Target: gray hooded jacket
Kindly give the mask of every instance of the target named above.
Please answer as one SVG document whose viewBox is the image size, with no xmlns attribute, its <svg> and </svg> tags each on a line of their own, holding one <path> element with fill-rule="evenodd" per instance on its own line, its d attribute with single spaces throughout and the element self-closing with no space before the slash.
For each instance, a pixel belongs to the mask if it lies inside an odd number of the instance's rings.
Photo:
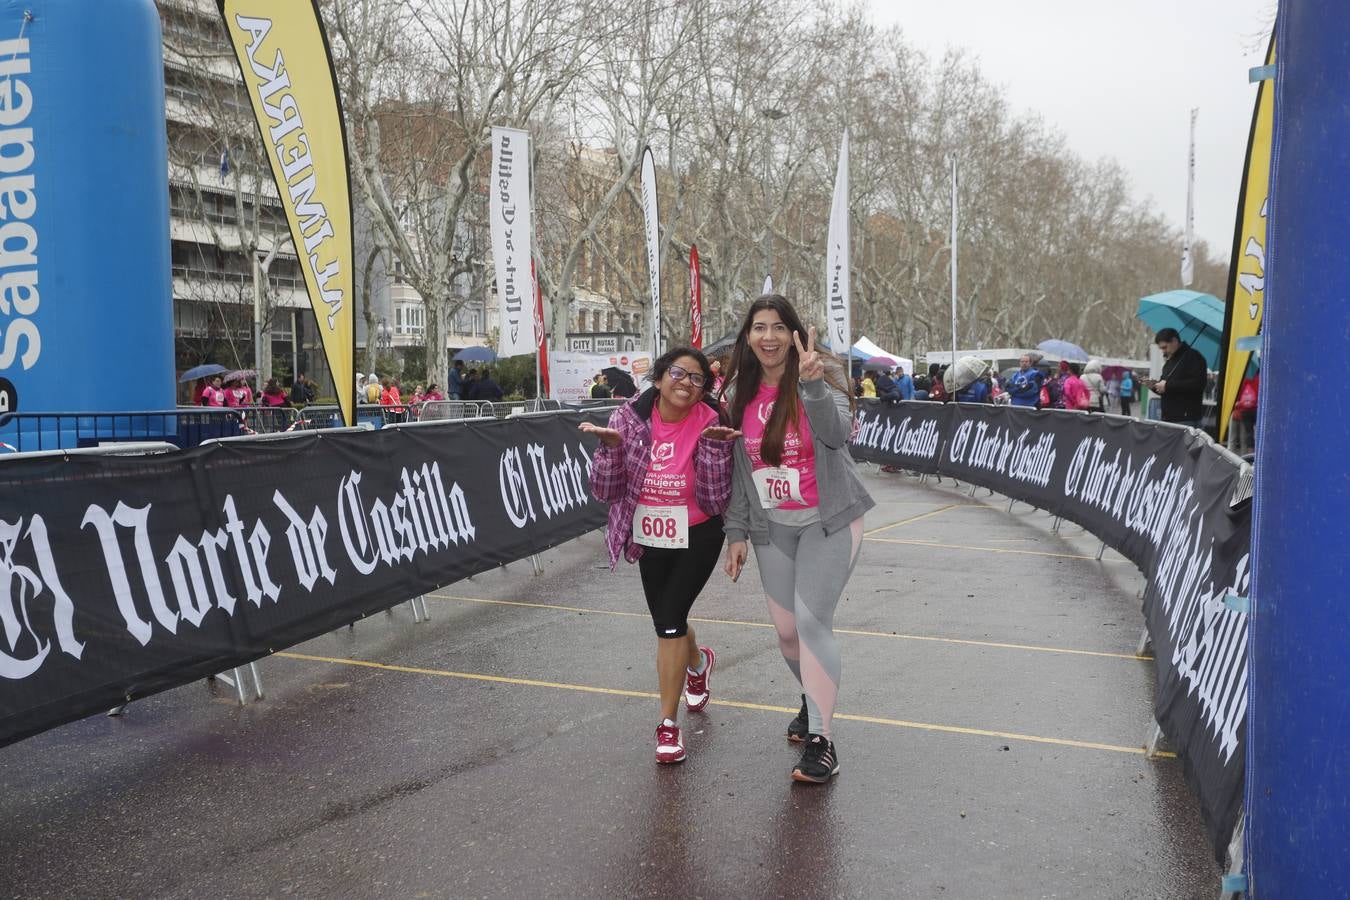
<svg viewBox="0 0 1350 900">
<path fill-rule="evenodd" d="M 875 505 L 858 476 L 848 448 L 852 429 L 852 419 L 847 396 L 829 386 L 824 379 L 799 382 L 798 391 L 811 428 L 819 502 L 820 521 L 826 533 L 831 534 L 847 526 Z M 768 543 L 768 514 L 760 503 L 752 475 L 752 465 L 744 444 L 744 438 L 739 438 L 734 451 L 734 470 L 730 504 L 724 516 L 724 530 L 730 543 L 748 539 L 755 544 Z"/>
<path fill-rule="evenodd" d="M 1089 391 L 1090 401 L 1093 408 L 1104 406 L 1107 394 L 1104 379 L 1101 374 L 1102 364 L 1100 360 L 1092 359 L 1085 366 L 1081 379 Z"/>
</svg>

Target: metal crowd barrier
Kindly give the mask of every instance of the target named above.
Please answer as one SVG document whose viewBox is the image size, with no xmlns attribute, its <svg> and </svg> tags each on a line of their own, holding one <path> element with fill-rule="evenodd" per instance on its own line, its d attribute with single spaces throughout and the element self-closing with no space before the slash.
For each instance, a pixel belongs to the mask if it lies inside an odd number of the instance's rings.
<svg viewBox="0 0 1350 900">
<path fill-rule="evenodd" d="M 291 430 L 317 430 L 343 427 L 344 423 L 340 406 L 333 404 L 310 404 L 299 411 L 297 421 L 291 426 Z M 368 424 L 375 428 L 409 419 L 408 404 L 387 407 L 377 404 L 357 404 L 355 418 L 357 424 Z"/>
<path fill-rule="evenodd" d="M 295 408 L 281 406 L 275 407 L 260 406 L 239 408 L 234 411 L 241 414 L 248 432 L 255 434 L 270 434 L 290 431 L 298 420 L 298 412 Z"/>
<path fill-rule="evenodd" d="M 499 418 L 506 418 L 523 414 L 548 411 L 549 407 L 543 405 L 552 401 L 532 400 L 517 401 L 485 402 L 481 404 L 485 415 L 490 415 Z"/>
<path fill-rule="evenodd" d="M 482 408 L 483 404 L 476 401 L 456 400 L 436 400 L 424 402 L 421 406 L 418 417 L 418 421 L 433 421 L 456 420 L 481 417 L 485 415 Z"/>
<path fill-rule="evenodd" d="M 238 409 L 206 407 L 185 407 L 176 409 L 116 412 L 17 412 L 0 415 L 0 442 L 13 447 L 16 452 L 86 448 L 108 443 L 135 441 L 162 441 L 184 449 L 196 446 L 206 440 L 243 434 L 245 422 Z"/>
</svg>

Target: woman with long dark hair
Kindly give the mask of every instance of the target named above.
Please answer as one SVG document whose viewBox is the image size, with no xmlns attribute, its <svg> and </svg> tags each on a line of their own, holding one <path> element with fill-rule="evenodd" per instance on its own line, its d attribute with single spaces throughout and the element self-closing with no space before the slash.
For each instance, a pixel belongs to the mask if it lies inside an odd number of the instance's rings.
<svg viewBox="0 0 1350 900">
<path fill-rule="evenodd" d="M 731 492 L 732 452 L 739 432 L 725 426 L 721 409 L 709 396 L 714 374 L 701 351 L 680 346 L 657 358 L 648 377 L 653 386 L 612 413 L 606 428 L 584 421 L 581 430 L 599 437 L 600 445 L 592 459 L 591 488 L 598 500 L 610 505 L 607 539 L 612 569 L 620 557 L 638 562 L 644 591 L 657 636 L 657 668 L 662 718 L 656 730 L 656 758 L 659 763 L 679 763 L 687 753 L 677 719 L 681 691 L 689 711 L 701 711 L 710 700 L 709 681 L 716 657 L 710 647 L 700 646 L 688 624 L 689 610 L 717 564 L 724 538 L 722 517 Z"/>
<path fill-rule="evenodd" d="M 731 425 L 744 433 L 736 448 L 731 502 L 725 518 L 728 543 L 725 570 L 735 581 L 747 560 L 747 539 L 754 544 L 756 560 L 784 660 L 803 690 L 801 711 L 788 727 L 789 740 L 804 742 L 803 755 L 791 773 L 795 781 L 825 783 L 840 770 L 831 724 L 840 678 L 840 652 L 832 629 L 835 609 L 862 547 L 863 515 L 874 504 L 858 477 L 848 450 L 852 401 L 841 365 L 815 351 L 815 328 L 806 329 L 790 303 L 780 295 L 764 295 L 752 303 L 737 338 L 724 393 L 730 395 Z"/>
</svg>

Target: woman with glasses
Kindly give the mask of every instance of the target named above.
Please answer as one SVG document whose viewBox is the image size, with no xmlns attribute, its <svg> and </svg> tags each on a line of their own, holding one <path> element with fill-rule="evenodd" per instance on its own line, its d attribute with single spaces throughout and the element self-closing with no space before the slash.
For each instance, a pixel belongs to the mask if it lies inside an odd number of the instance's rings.
<svg viewBox="0 0 1350 900">
<path fill-rule="evenodd" d="M 696 349 L 681 347 L 666 352 L 654 364 L 648 377 L 653 386 L 612 413 L 606 428 L 585 421 L 580 430 L 596 436 L 601 443 L 592 459 L 591 488 L 597 499 L 609 505 L 607 540 L 612 570 L 620 556 L 639 565 L 644 592 L 657 635 L 657 664 L 661 719 L 656 730 L 656 762 L 679 763 L 687 756 L 677 717 L 681 692 L 690 711 L 701 711 L 710 699 L 709 682 L 715 659 L 712 649 L 699 646 L 688 624 L 689 610 L 717 564 L 723 541 L 722 518 L 731 490 L 732 450 L 739 433 L 723 424 L 724 413 L 707 391 L 714 377 L 707 359 Z"/>
<path fill-rule="evenodd" d="M 863 535 L 863 515 L 874 504 L 858 477 L 847 448 L 852 426 L 851 400 L 842 366 L 815 351 L 815 329 L 805 330 L 793 307 L 780 295 L 763 295 L 751 305 L 737 338 L 724 393 L 731 395 L 731 424 L 745 433 L 735 453 L 732 499 L 726 514 L 727 553 L 725 571 L 737 580 L 747 558 L 747 539 L 754 544 L 756 561 L 783 658 L 804 691 L 801 711 L 788 727 L 788 739 L 806 744 L 791 777 L 799 782 L 824 783 L 840 771 L 831 726 L 841 669 L 840 652 L 832 627 L 835 609 L 857 559 Z"/>
</svg>

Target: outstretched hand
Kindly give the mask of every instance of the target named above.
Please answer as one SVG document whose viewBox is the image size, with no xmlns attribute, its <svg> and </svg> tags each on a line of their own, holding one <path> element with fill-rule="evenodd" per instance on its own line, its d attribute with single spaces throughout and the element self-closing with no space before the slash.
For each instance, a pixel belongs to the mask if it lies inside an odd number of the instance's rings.
<svg viewBox="0 0 1350 900">
<path fill-rule="evenodd" d="M 582 422 L 579 426 L 579 431 L 597 436 L 602 444 L 609 448 L 615 448 L 621 445 L 622 437 L 617 430 L 596 425 L 590 422 Z"/>
<path fill-rule="evenodd" d="M 711 426 L 702 431 L 702 437 L 720 441 L 733 441 L 742 436 L 742 432 L 733 428 L 721 426 Z"/>
<path fill-rule="evenodd" d="M 811 381 L 822 379 L 825 372 L 823 362 L 815 349 L 816 331 L 815 327 L 811 326 L 808 331 L 807 342 L 805 348 L 801 341 L 800 332 L 793 331 L 793 340 L 798 352 L 798 375 L 800 380 Z"/>
</svg>

